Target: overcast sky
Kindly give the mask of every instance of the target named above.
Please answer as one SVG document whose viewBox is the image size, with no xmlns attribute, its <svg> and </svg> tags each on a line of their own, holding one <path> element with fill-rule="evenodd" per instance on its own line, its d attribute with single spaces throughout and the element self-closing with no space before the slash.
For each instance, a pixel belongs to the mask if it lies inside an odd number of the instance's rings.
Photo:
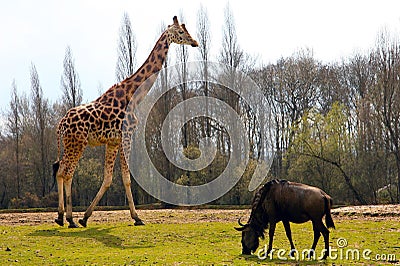
<svg viewBox="0 0 400 266">
<path fill-rule="evenodd" d="M 130 17 L 138 45 L 137 54 L 137 66 L 141 65 L 148 55 L 159 36 L 161 23 L 171 24 L 173 16 L 183 13 L 188 31 L 195 37 L 196 31 L 196 15 L 201 3 L 207 10 L 209 15 L 212 43 L 211 61 L 216 61 L 221 44 L 224 9 L 228 2 L 223 0 L 161 1 L 116 0 L 110 1 L 95 1 L 14 0 L 1 2 L 0 15 L 0 112 L 9 108 L 11 85 L 15 78 L 19 93 L 30 93 L 30 68 L 32 63 L 36 66 L 44 94 L 52 103 L 61 97 L 60 80 L 63 69 L 62 65 L 66 47 L 70 45 L 75 61 L 75 66 L 80 78 L 85 102 L 93 100 L 99 95 L 99 87 L 103 92 L 115 83 L 115 73 L 118 33 L 123 13 L 127 12 Z M 260 62 L 266 63 L 274 62 L 281 57 L 289 56 L 301 48 L 309 48 L 313 50 L 315 58 L 324 62 L 340 61 L 344 57 L 349 57 L 357 51 L 365 52 L 374 45 L 378 32 L 385 27 L 394 34 L 398 34 L 400 27 L 400 1 L 396 0 L 363 1 L 347 0 L 324 1 L 320 0 L 310 1 L 303 0 L 255 1 L 229 1 L 234 17 L 239 44 L 246 52 L 259 57 Z M 189 48 L 189 52 L 194 59 L 197 53 L 195 48 Z"/>
</svg>

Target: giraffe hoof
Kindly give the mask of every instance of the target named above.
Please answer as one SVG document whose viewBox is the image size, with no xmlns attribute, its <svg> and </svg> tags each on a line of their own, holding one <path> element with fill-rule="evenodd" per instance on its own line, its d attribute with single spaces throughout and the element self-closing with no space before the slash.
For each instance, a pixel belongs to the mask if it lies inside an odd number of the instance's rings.
<svg viewBox="0 0 400 266">
<path fill-rule="evenodd" d="M 79 228 L 79 226 L 75 223 L 70 223 L 68 227 L 69 228 Z"/>
<path fill-rule="evenodd" d="M 66 219 L 69 224 L 68 228 L 78 228 L 79 226 L 74 222 L 72 218 L 68 218 Z"/>
<path fill-rule="evenodd" d="M 145 225 L 143 221 L 139 219 L 140 220 L 136 220 L 134 224 L 136 226 Z"/>
<path fill-rule="evenodd" d="M 79 225 L 80 223 L 83 227 L 87 227 L 87 219 L 79 219 L 78 223 L 79 221 Z"/>
<path fill-rule="evenodd" d="M 63 226 L 64 224 L 63 219 L 57 219 L 59 218 L 55 219 L 55 221 L 58 225 Z"/>
</svg>

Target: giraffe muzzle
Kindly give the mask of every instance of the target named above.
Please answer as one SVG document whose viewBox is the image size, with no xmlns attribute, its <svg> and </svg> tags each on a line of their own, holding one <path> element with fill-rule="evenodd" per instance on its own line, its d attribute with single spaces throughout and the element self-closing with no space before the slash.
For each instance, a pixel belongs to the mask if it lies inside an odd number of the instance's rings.
<svg viewBox="0 0 400 266">
<path fill-rule="evenodd" d="M 198 45 L 197 41 L 195 41 L 190 45 L 193 47 L 198 47 Z"/>
</svg>

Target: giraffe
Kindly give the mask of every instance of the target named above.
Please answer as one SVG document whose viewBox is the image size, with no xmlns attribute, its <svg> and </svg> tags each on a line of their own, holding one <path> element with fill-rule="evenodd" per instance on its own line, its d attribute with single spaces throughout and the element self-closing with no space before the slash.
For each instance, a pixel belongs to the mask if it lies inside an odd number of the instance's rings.
<svg viewBox="0 0 400 266">
<path fill-rule="evenodd" d="M 60 121 L 57 128 L 58 157 L 53 166 L 53 177 L 57 180 L 58 192 L 58 217 L 54 220 L 59 226 L 64 226 L 64 187 L 66 202 L 66 220 L 71 228 L 80 227 L 73 221 L 72 212 L 72 203 L 71 188 L 74 171 L 83 152 L 87 146 L 94 146 L 105 145 L 104 179 L 97 194 L 79 222 L 83 227 L 87 227 L 87 222 L 97 204 L 112 183 L 112 176 L 115 159 L 119 151 L 123 182 L 130 209 L 130 213 L 135 225 L 145 225 L 139 217 L 135 209 L 130 183 L 130 174 L 122 143 L 122 127 L 128 103 L 133 99 L 137 103 L 146 96 L 155 80 L 155 76 L 161 69 L 171 43 L 190 45 L 197 48 L 198 42 L 191 37 L 184 24 L 179 25 L 176 15 L 173 21 L 161 35 L 147 59 L 135 73 L 121 82 L 113 86 L 97 99 L 91 102 L 70 109 Z M 133 120 L 137 124 L 138 120 L 133 113 L 129 113 Z M 147 86 L 142 86 L 139 94 L 137 90 L 146 80 Z M 64 151 L 60 160 L 61 147 L 61 138 Z"/>
</svg>

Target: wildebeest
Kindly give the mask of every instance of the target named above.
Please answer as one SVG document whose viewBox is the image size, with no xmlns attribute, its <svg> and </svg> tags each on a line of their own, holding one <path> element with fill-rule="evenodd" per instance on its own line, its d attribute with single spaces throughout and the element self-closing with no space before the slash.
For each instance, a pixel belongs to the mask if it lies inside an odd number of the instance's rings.
<svg viewBox="0 0 400 266">
<path fill-rule="evenodd" d="M 330 212 L 332 204 L 332 200 L 330 196 L 320 189 L 315 187 L 309 186 L 304 184 L 275 179 L 268 182 L 258 190 L 253 199 L 251 214 L 247 224 L 242 224 L 239 218 L 238 222 L 241 227 L 235 229 L 242 232 L 242 254 L 249 254 L 256 251 L 259 245 L 259 238 L 264 238 L 264 231 L 269 225 L 269 242 L 267 251 L 267 255 L 271 252 L 275 228 L 277 223 L 282 221 L 285 229 L 286 235 L 289 240 L 292 252 L 295 250 L 291 235 L 290 222 L 297 223 L 303 223 L 311 220 L 313 226 L 314 236 L 314 240 L 311 249 L 314 251 L 321 233 L 322 233 L 325 243 L 325 250 L 323 258 L 325 260 L 329 252 L 329 231 L 327 228 L 335 228 Z M 323 224 L 322 219 L 325 214 L 326 226 Z"/>
</svg>

